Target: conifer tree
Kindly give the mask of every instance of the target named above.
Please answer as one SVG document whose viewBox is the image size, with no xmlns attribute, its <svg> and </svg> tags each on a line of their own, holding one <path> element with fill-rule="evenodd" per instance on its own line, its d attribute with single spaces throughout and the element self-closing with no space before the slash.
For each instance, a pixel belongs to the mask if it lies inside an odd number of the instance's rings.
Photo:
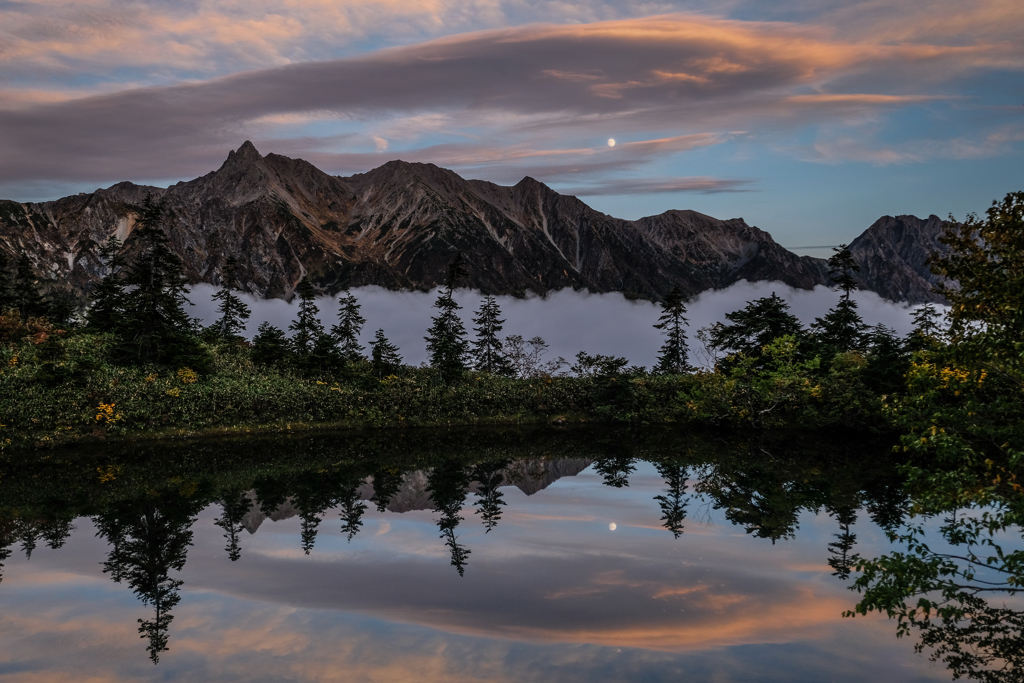
<svg viewBox="0 0 1024 683">
<path fill-rule="evenodd" d="M 803 329 L 798 319 L 789 312 L 789 305 L 773 292 L 771 296 L 761 298 L 747 304 L 746 308 L 724 315 L 733 324 L 723 324 L 712 326 L 709 336 L 711 342 L 716 348 L 741 353 L 750 357 L 759 358 L 762 354 L 762 349 L 777 338 L 788 335 L 799 337 L 803 334 Z"/>
<path fill-rule="evenodd" d="M 288 361 L 290 352 L 288 341 L 284 332 L 280 329 L 266 322 L 262 322 L 259 327 L 252 343 L 251 357 L 254 363 L 269 366 L 280 366 Z"/>
<path fill-rule="evenodd" d="M 357 340 L 366 321 L 360 314 L 361 306 L 355 296 L 346 290 L 339 298 L 339 322 L 331 328 L 331 334 L 336 342 L 339 355 L 343 363 L 351 363 L 365 360 L 362 354 L 363 348 Z"/>
<path fill-rule="evenodd" d="M 862 350 L 866 342 L 866 332 L 868 328 L 857 311 L 857 303 L 849 297 L 857 285 L 851 274 L 860 270 L 847 246 L 842 245 L 833 249 L 835 253 L 828 260 L 830 278 L 837 289 L 844 293 L 837 305 L 821 318 L 817 318 L 811 327 L 814 338 L 829 355 L 856 350 Z"/>
<path fill-rule="evenodd" d="M 375 339 L 369 343 L 372 349 L 371 358 L 373 372 L 380 377 L 384 377 L 393 374 L 401 367 L 402 359 L 398 353 L 398 348 L 387 340 L 382 329 L 378 329 L 375 335 Z"/>
<path fill-rule="evenodd" d="M 666 297 L 662 304 L 662 314 L 654 328 L 663 330 L 667 338 L 660 350 L 657 364 L 654 370 L 656 374 L 681 374 L 687 371 L 689 367 L 686 341 L 687 337 L 683 328 L 689 324 L 685 316 L 686 310 L 682 291 L 676 286 Z"/>
<path fill-rule="evenodd" d="M 245 328 L 245 322 L 250 318 L 251 312 L 249 308 L 234 292 L 237 287 L 237 260 L 233 257 L 229 257 L 221 270 L 222 288 L 212 296 L 215 301 L 219 301 L 218 310 L 220 317 L 215 325 L 218 336 L 225 340 L 238 340 Z"/>
<path fill-rule="evenodd" d="M 47 313 L 47 307 L 40 291 L 37 278 L 30 259 L 26 253 L 21 253 L 16 265 L 16 272 L 13 285 L 13 293 L 14 306 L 23 319 L 45 317 Z"/>
<path fill-rule="evenodd" d="M 184 269 L 181 259 L 171 251 L 168 239 L 162 228 L 163 208 L 147 195 L 139 221 L 128 241 L 137 245 L 138 256 L 128 268 L 124 282 L 126 286 L 124 311 L 117 321 L 116 331 L 120 339 L 118 350 L 126 360 L 144 363 L 149 362 L 201 366 L 207 362 L 192 332 L 194 323 L 184 310 L 184 305 L 191 305 L 186 296 Z"/>
<path fill-rule="evenodd" d="M 467 273 L 464 267 L 462 254 L 458 253 L 449 267 L 445 289 L 434 304 L 435 308 L 439 309 L 439 314 L 432 318 L 432 323 L 425 338 L 430 359 L 430 365 L 438 370 L 441 381 L 447 383 L 459 377 L 466 368 L 465 360 L 468 348 L 465 328 L 457 312 L 461 307 L 454 300 L 453 295 L 455 289 Z"/>
<path fill-rule="evenodd" d="M 13 292 L 13 279 L 10 272 L 10 266 L 7 256 L 2 252 L 0 252 L 0 316 L 15 307 Z"/>
<path fill-rule="evenodd" d="M 853 277 L 853 272 L 859 272 L 860 268 L 856 263 L 847 245 L 843 244 L 833 248 L 833 255 L 828 259 L 829 273 L 830 278 L 835 286 L 844 292 L 843 298 L 849 300 L 851 292 L 857 288 L 856 282 Z"/>
<path fill-rule="evenodd" d="M 288 327 L 294 333 L 291 338 L 291 345 L 294 352 L 300 356 L 312 355 L 318 339 L 325 333 L 324 328 L 318 317 L 319 310 L 315 303 L 315 290 L 307 278 L 302 279 L 295 290 L 299 297 L 299 305 L 297 317 Z"/>
<path fill-rule="evenodd" d="M 115 236 L 111 236 L 100 248 L 99 254 L 100 260 L 104 265 L 106 272 L 102 278 L 94 287 L 91 294 L 91 302 L 86 316 L 87 328 L 100 332 L 113 331 L 124 312 L 125 301 L 124 278 L 125 259 L 121 252 L 123 244 Z"/>
<path fill-rule="evenodd" d="M 940 342 L 942 330 L 939 324 L 941 316 L 933 304 L 928 304 L 918 308 L 913 315 L 914 328 L 907 338 L 908 349 L 913 352 L 937 348 Z"/>
<path fill-rule="evenodd" d="M 473 365 L 476 370 L 502 376 L 514 376 L 516 371 L 512 364 L 503 350 L 503 345 L 497 334 L 502 330 L 504 321 L 498 317 L 502 314 L 494 296 L 486 296 L 474 320 L 477 337 L 471 344 L 470 356 Z"/>
</svg>

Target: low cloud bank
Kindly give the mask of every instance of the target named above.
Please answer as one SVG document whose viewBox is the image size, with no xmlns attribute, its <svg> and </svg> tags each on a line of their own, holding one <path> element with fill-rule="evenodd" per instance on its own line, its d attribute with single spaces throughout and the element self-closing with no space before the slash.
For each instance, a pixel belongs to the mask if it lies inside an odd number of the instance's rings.
<svg viewBox="0 0 1024 683">
<path fill-rule="evenodd" d="M 505 320 L 503 335 L 519 334 L 527 339 L 540 335 L 549 345 L 548 358 L 559 356 L 571 359 L 580 351 L 627 357 L 634 364 L 653 366 L 664 337 L 653 325 L 660 314 L 660 305 L 645 301 L 629 301 L 619 293 L 595 294 L 566 289 L 541 297 L 516 298 L 508 296 L 497 296 Z M 374 286 L 353 289 L 367 321 L 361 339 L 365 345 L 379 328 L 398 347 L 406 363 L 416 365 L 427 360 L 424 337 L 436 310 L 432 307 L 439 293 L 394 291 Z M 798 290 L 779 282 L 740 282 L 727 288 L 703 292 L 688 303 L 691 362 L 697 362 L 695 332 L 702 327 L 724 319 L 724 314 L 743 308 L 747 302 L 776 293 L 790 304 L 792 312 L 807 326 L 837 303 L 840 294 L 820 285 L 812 290 Z M 871 292 L 855 292 L 853 296 L 865 321 L 870 325 L 884 324 L 902 335 L 911 331 L 914 306 L 889 302 Z M 246 331 L 250 338 L 263 320 L 285 330 L 295 317 L 297 301 L 291 303 L 278 299 L 264 300 L 242 294 L 253 313 Z M 210 298 L 217 288 L 209 285 L 196 285 L 188 298 L 196 305 L 189 312 L 209 324 L 217 319 L 216 305 Z M 461 316 L 472 336 L 472 318 L 483 298 L 477 291 L 465 290 L 457 292 L 455 299 L 462 307 Z M 328 330 L 337 320 L 337 298 L 321 297 L 316 300 L 322 322 Z"/>
</svg>

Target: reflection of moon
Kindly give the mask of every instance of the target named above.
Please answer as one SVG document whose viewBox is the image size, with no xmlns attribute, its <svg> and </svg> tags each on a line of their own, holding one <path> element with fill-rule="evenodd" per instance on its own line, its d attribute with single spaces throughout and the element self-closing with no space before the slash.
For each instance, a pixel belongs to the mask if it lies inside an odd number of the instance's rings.
<svg viewBox="0 0 1024 683">
<path fill-rule="evenodd" d="M 609 147 L 613 147 L 617 144 L 614 138 L 609 138 L 611 139 L 608 139 L 607 143 Z"/>
<path fill-rule="evenodd" d="M 609 529 L 612 531 L 616 530 L 617 526 L 614 522 L 609 524 Z"/>
</svg>

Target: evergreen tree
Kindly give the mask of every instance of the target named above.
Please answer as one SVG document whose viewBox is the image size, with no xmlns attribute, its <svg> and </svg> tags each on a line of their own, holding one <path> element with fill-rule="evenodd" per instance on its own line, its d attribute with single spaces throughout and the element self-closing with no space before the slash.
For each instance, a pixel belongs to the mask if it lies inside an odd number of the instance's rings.
<svg viewBox="0 0 1024 683">
<path fill-rule="evenodd" d="M 13 293 L 13 279 L 10 272 L 10 265 L 7 256 L 0 250 L 0 315 L 4 314 L 11 309 L 16 308 Z"/>
<path fill-rule="evenodd" d="M 504 472 L 510 461 L 506 459 L 498 459 L 477 464 L 472 471 L 472 479 L 478 482 L 476 514 L 480 514 L 486 534 L 496 526 L 502 515 L 501 506 L 506 504 L 500 489 L 505 479 Z"/>
<path fill-rule="evenodd" d="M 819 343 L 829 357 L 837 353 L 864 349 L 866 341 L 866 333 L 868 328 L 857 311 L 857 302 L 845 296 L 822 318 L 817 318 L 811 326 L 812 333 L 815 341 Z"/>
<path fill-rule="evenodd" d="M 224 340 L 236 341 L 241 338 L 241 334 L 244 330 L 246 321 L 250 318 L 251 312 L 249 308 L 234 292 L 237 288 L 237 260 L 233 257 L 229 257 L 221 270 L 222 288 L 213 295 L 213 300 L 220 302 L 217 309 L 220 314 L 219 320 L 214 324 L 219 337 Z"/>
<path fill-rule="evenodd" d="M 933 304 L 927 304 L 916 309 L 913 317 L 914 328 L 908 337 L 907 342 L 908 349 L 913 352 L 934 349 L 939 346 L 942 335 L 942 330 L 939 324 L 942 317 Z"/>
<path fill-rule="evenodd" d="M 904 376 L 909 369 L 910 363 L 905 344 L 892 330 L 883 325 L 877 325 L 868 337 L 868 363 L 862 375 L 866 385 L 876 394 L 892 394 L 902 391 L 905 386 Z"/>
<path fill-rule="evenodd" d="M 833 248 L 833 254 L 828 260 L 829 276 L 835 286 L 844 292 L 843 299 L 849 300 L 851 292 L 858 288 L 852 274 L 860 270 L 846 244 Z"/>
<path fill-rule="evenodd" d="M 721 324 L 711 327 L 709 338 L 715 348 L 737 352 L 753 358 L 761 358 L 763 348 L 779 337 L 790 335 L 800 338 L 804 330 L 797 318 L 790 313 L 788 304 L 773 292 L 771 296 L 761 298 L 747 304 L 744 309 L 725 314 L 725 318 L 733 324 Z"/>
<path fill-rule="evenodd" d="M 384 377 L 395 373 L 401 367 L 402 359 L 398 353 L 398 348 L 387 340 L 382 329 L 376 331 L 375 339 L 370 344 L 372 350 L 371 359 L 373 372 L 380 377 Z"/>
<path fill-rule="evenodd" d="M 359 496 L 359 489 L 364 481 L 358 477 L 354 477 L 343 485 L 339 501 L 341 509 L 339 515 L 342 521 L 342 532 L 346 534 L 348 543 L 358 533 L 363 524 L 362 517 L 368 507 Z"/>
<path fill-rule="evenodd" d="M 662 314 L 659 318 L 659 322 L 653 326 L 657 329 L 663 330 L 667 337 L 666 341 L 661 348 L 657 364 L 653 370 L 658 374 L 681 374 L 689 370 L 686 337 L 683 327 L 688 325 L 688 320 L 684 316 L 686 309 L 682 292 L 677 286 L 667 295 L 662 303 Z"/>
<path fill-rule="evenodd" d="M 844 292 L 837 305 L 821 318 L 817 318 L 811 327 L 814 340 L 820 345 L 827 356 L 855 350 L 862 350 L 866 341 L 867 326 L 857 311 L 857 303 L 849 297 L 851 293 L 857 287 L 852 274 L 860 270 L 847 246 L 841 245 L 833 249 L 834 253 L 828 260 L 830 278 L 837 289 Z"/>
<path fill-rule="evenodd" d="M 427 489 L 434 504 L 434 511 L 441 514 L 437 522 L 440 534 L 451 554 L 451 563 L 462 577 L 471 551 L 465 546 L 460 544 L 454 530 L 464 518 L 459 515 L 466 498 L 469 481 L 467 472 L 460 463 L 454 460 L 449 460 L 434 468 L 427 476 Z"/>
<path fill-rule="evenodd" d="M 115 236 L 111 236 L 100 248 L 99 254 L 100 260 L 104 265 L 106 272 L 102 278 L 94 287 L 91 294 L 91 302 L 86 317 L 87 327 L 92 330 L 102 332 L 114 330 L 123 314 L 125 306 L 124 276 L 125 260 L 121 252 L 123 244 Z"/>
<path fill-rule="evenodd" d="M 335 340 L 341 360 L 345 363 L 352 363 L 364 360 L 363 348 L 357 340 L 366 321 L 360 314 L 361 306 L 354 295 L 346 290 L 339 298 L 339 322 L 331 328 L 331 334 Z"/>
<path fill-rule="evenodd" d="M 12 291 L 14 307 L 20 314 L 22 319 L 45 317 L 47 313 L 47 307 L 39 288 L 39 284 L 30 259 L 26 253 L 22 253 L 16 264 L 16 271 Z"/>
<path fill-rule="evenodd" d="M 465 328 L 457 312 L 461 307 L 454 300 L 453 295 L 455 289 L 467 273 L 464 267 L 462 254 L 460 252 L 450 264 L 445 288 L 433 306 L 441 312 L 434 318 L 425 338 L 430 359 L 430 365 L 438 370 L 442 382 L 449 383 L 461 375 L 466 369 L 465 360 L 468 348 Z"/>
<path fill-rule="evenodd" d="M 391 498 L 398 493 L 401 488 L 403 479 L 402 472 L 397 468 L 381 468 L 373 473 L 372 478 L 373 493 L 370 499 L 375 505 L 378 512 L 384 512 Z"/>
<path fill-rule="evenodd" d="M 290 342 L 293 351 L 300 357 L 310 355 L 314 352 L 314 347 L 319 337 L 325 334 L 324 328 L 318 317 L 319 310 L 315 303 L 315 290 L 307 278 L 303 278 L 295 289 L 299 299 L 297 318 L 288 326 L 293 333 Z"/>
<path fill-rule="evenodd" d="M 252 343 L 251 356 L 254 363 L 269 366 L 280 366 L 286 363 L 290 358 L 290 350 L 287 338 L 282 330 L 271 325 L 267 321 L 260 324 Z"/>
<path fill-rule="evenodd" d="M 501 311 L 494 296 L 486 296 L 474 320 L 477 339 L 471 343 L 470 358 L 475 369 L 492 374 L 509 377 L 515 375 L 515 369 L 503 350 L 503 345 L 498 335 L 502 328 L 505 321 L 499 318 Z"/>
<path fill-rule="evenodd" d="M 124 309 L 116 324 L 115 330 L 120 339 L 118 350 L 123 359 L 133 362 L 177 364 L 198 369 L 208 362 L 192 333 L 193 322 L 184 309 L 185 304 L 191 305 L 187 297 L 182 260 L 170 250 L 168 239 L 162 228 L 163 209 L 147 194 L 139 222 L 128 241 L 137 245 L 138 256 L 128 268 L 124 282 L 127 292 L 124 297 Z"/>
<path fill-rule="evenodd" d="M 236 490 L 229 493 L 221 500 L 222 514 L 214 523 L 225 531 L 224 536 L 228 543 L 225 549 L 231 561 L 237 561 L 240 557 L 241 553 L 239 541 L 239 534 L 243 528 L 243 521 L 252 506 L 252 502 L 247 491 Z"/>
</svg>

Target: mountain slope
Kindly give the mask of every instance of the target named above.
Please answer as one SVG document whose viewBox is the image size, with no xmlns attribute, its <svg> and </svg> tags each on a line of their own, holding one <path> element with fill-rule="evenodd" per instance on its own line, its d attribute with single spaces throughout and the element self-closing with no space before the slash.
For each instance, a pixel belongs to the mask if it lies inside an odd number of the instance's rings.
<svg viewBox="0 0 1024 683">
<path fill-rule="evenodd" d="M 131 233 L 145 196 L 150 193 L 166 207 L 165 228 L 174 250 L 182 257 L 190 282 L 219 284 L 219 270 L 227 256 L 239 258 L 238 279 L 249 292 L 265 297 L 290 297 L 297 283 L 307 274 L 321 291 L 334 293 L 347 287 L 375 284 L 394 289 L 430 289 L 443 282 L 447 264 L 461 250 L 471 267 L 467 285 L 485 293 L 521 295 L 571 287 L 596 292 L 621 292 L 630 297 L 659 299 L 677 285 L 689 295 L 742 280 L 775 280 L 805 289 L 829 282 L 823 261 L 789 253 L 766 233 L 738 219 L 720 220 L 691 211 L 672 211 L 630 222 L 597 212 L 575 197 L 561 195 L 530 177 L 511 187 L 465 178 L 438 166 L 392 161 L 368 172 L 348 177 L 330 176 L 304 161 L 273 154 L 263 156 L 247 141 L 215 172 L 162 189 L 123 182 L 106 189 L 43 203 L 0 202 L 0 248 L 12 257 L 26 250 L 43 276 L 87 292 L 101 273 L 98 248 L 112 234 L 123 240 Z M 856 243 L 865 260 L 864 284 L 885 295 L 917 301 L 928 300 L 928 281 L 918 267 L 935 223 L 930 221 L 917 231 L 878 231 Z M 900 258 L 886 266 L 890 252 Z"/>
</svg>

